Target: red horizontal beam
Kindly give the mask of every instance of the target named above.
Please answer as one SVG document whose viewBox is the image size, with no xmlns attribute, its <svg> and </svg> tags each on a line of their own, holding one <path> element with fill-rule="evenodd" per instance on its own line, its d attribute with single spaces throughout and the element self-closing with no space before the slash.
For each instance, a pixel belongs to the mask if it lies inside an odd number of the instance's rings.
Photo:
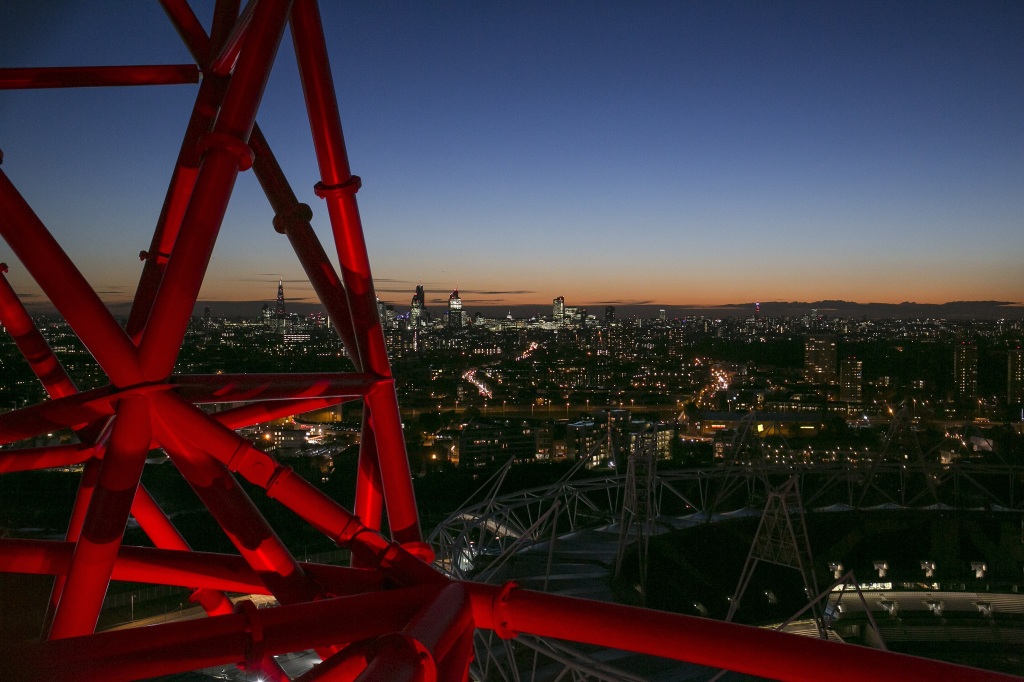
<svg viewBox="0 0 1024 682">
<path fill-rule="evenodd" d="M 216 665 L 241 664 L 257 649 L 265 655 L 275 655 L 378 637 L 401 629 L 413 614 L 436 596 L 439 586 L 400 589 L 259 610 L 247 609 L 242 612 L 195 621 L 177 622 L 38 643 L 4 643 L 0 650 L 5 677 L 25 682 L 74 679 L 78 682 L 119 682 L 189 671 Z M 256 642 L 253 633 L 260 633 Z"/>
<path fill-rule="evenodd" d="M 825 679 L 835 682 L 933 682 L 937 680 L 957 680 L 961 682 L 1021 682 L 1019 677 L 895 653 L 721 621 L 536 592 L 520 589 L 513 583 L 500 586 L 464 583 L 470 594 L 476 627 L 492 629 L 505 638 L 525 633 L 641 653 L 790 682 L 816 682 Z"/>
<path fill-rule="evenodd" d="M 122 546 L 119 550 L 111 578 L 118 581 L 171 585 L 192 588 L 200 587 L 235 592 L 258 594 L 270 594 L 256 573 L 241 556 L 201 552 Z M 0 539 L 0 572 L 46 575 L 61 575 L 67 572 L 76 543 L 18 539 Z M 301 563 L 305 570 L 324 582 L 331 593 L 337 596 L 365 593 L 381 589 L 382 577 L 376 571 L 309 563 Z"/>
<path fill-rule="evenodd" d="M 192 402 L 235 402 L 344 396 L 363 396 L 381 381 L 376 375 L 360 373 L 332 373 L 302 374 L 281 373 L 277 374 L 228 374 L 172 376 L 169 382 L 182 397 Z"/>
<path fill-rule="evenodd" d="M 99 420 L 108 418 L 114 414 L 113 398 L 117 389 L 107 386 L 26 407 L 22 409 L 0 414 L 0 444 L 5 444 L 66 428 L 77 428 Z"/>
<path fill-rule="evenodd" d="M 57 467 L 65 467 L 83 463 L 94 455 L 95 450 L 94 446 L 79 444 L 62 445 L 13 450 L 7 450 L 0 452 L 0 473 L 7 473 L 21 471 L 38 470 Z"/>
<path fill-rule="evenodd" d="M 235 408 L 228 409 L 211 415 L 213 419 L 232 430 L 263 423 L 294 415 L 330 407 L 356 399 L 348 396 L 341 397 L 337 396 L 328 398 L 310 398 L 294 400 L 266 401 L 255 402 Z"/>
<path fill-rule="evenodd" d="M 0 69 L 0 90 L 83 87 L 195 84 L 200 81 L 200 69 L 194 64 L 168 65 L 100 66 L 70 67 L 40 67 Z"/>
</svg>

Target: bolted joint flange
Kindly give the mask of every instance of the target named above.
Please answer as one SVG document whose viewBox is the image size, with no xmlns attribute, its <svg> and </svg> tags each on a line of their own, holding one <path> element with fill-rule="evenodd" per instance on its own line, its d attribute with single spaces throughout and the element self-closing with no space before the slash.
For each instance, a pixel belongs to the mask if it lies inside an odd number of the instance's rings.
<svg viewBox="0 0 1024 682">
<path fill-rule="evenodd" d="M 312 221 L 313 215 L 312 208 L 307 204 L 298 202 L 275 216 L 272 223 L 275 230 L 281 234 L 287 234 L 289 228 L 298 225 L 307 225 Z"/>
<path fill-rule="evenodd" d="M 245 171 L 252 167 L 255 157 L 254 152 L 250 146 L 238 138 L 224 132 L 210 132 L 203 135 L 197 143 L 197 151 L 202 156 L 212 149 L 220 149 L 231 153 L 235 158 L 240 171 Z"/>
<path fill-rule="evenodd" d="M 327 185 L 322 182 L 318 182 L 314 187 L 315 194 L 322 199 L 331 194 L 356 194 L 361 187 L 361 178 L 353 174 L 348 180 L 336 185 Z"/>
</svg>

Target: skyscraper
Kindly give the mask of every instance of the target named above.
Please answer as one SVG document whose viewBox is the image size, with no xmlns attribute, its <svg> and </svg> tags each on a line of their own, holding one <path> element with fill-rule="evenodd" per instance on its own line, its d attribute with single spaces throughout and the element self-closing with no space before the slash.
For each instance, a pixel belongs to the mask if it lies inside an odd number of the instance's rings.
<svg viewBox="0 0 1024 682">
<path fill-rule="evenodd" d="M 963 399 L 976 397 L 978 392 L 977 377 L 977 347 L 971 342 L 962 342 L 954 348 L 954 358 L 953 377 L 957 397 Z"/>
<path fill-rule="evenodd" d="M 415 331 L 421 327 L 426 323 L 425 308 L 423 297 L 423 285 L 416 287 L 416 292 L 413 296 L 413 301 L 409 307 L 409 328 Z"/>
<path fill-rule="evenodd" d="M 1007 403 L 1013 405 L 1020 405 L 1024 404 L 1024 348 L 1011 348 L 1008 353 Z"/>
<path fill-rule="evenodd" d="M 556 322 L 561 322 L 564 320 L 565 312 L 565 301 L 563 296 L 559 296 L 553 300 L 552 309 L 552 319 Z"/>
<path fill-rule="evenodd" d="M 813 335 L 807 337 L 805 344 L 805 379 L 809 382 L 816 384 L 826 384 L 834 382 L 836 378 L 836 361 L 837 355 L 835 339 L 831 336 L 823 335 Z"/>
<path fill-rule="evenodd" d="M 614 321 L 615 317 L 615 306 L 605 306 L 604 319 L 606 323 L 610 323 Z"/>
<path fill-rule="evenodd" d="M 275 329 L 278 331 L 283 331 L 286 325 L 287 320 L 287 316 L 283 291 L 283 280 L 279 278 L 279 281 L 275 311 Z"/>
<path fill-rule="evenodd" d="M 463 324 L 462 302 L 457 288 L 450 295 L 448 305 L 448 326 L 451 328 L 461 328 Z"/>
<path fill-rule="evenodd" d="M 855 403 L 862 401 L 862 361 L 854 356 L 850 356 L 843 359 L 840 368 L 840 400 L 844 402 Z"/>
</svg>

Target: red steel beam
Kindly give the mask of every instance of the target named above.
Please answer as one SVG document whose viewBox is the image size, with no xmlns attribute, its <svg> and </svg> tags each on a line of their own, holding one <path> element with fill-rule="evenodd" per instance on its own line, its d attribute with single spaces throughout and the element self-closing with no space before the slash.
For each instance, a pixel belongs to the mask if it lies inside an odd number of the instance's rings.
<svg viewBox="0 0 1024 682">
<path fill-rule="evenodd" d="M 216 76 L 205 78 L 200 88 L 188 123 L 149 249 L 139 254 L 144 264 L 126 328 L 134 340 L 138 342 L 149 315 L 170 254 L 174 245 L 198 175 L 199 157 L 198 144 L 202 135 L 209 132 L 223 96 L 227 82 Z"/>
<path fill-rule="evenodd" d="M 140 254 L 145 264 L 134 299 L 127 327 L 128 332 L 137 343 L 149 315 L 170 254 L 177 236 L 196 181 L 200 161 L 199 142 L 202 135 L 210 131 L 223 99 L 228 80 L 208 71 L 204 77 L 190 117 L 149 250 Z M 198 63 L 204 66 L 209 57 L 210 45 L 218 43 L 218 38 L 212 42 L 206 36 L 205 31 L 187 3 L 181 2 L 164 3 L 170 18 Z M 237 13 L 237 2 L 221 2 L 215 6 L 212 30 L 214 36 L 226 36 Z"/>
<path fill-rule="evenodd" d="M 233 69 L 252 20 L 255 2 L 249 2 L 239 17 L 234 21 L 229 33 L 222 40 L 212 39 L 212 45 L 221 45 L 219 53 L 212 58 L 209 70 L 217 74 L 226 75 Z M 232 16 L 236 16 L 239 2 L 235 1 L 226 4 L 223 0 L 218 5 L 218 10 L 230 3 L 233 9 Z M 212 34 L 217 36 L 216 27 Z"/>
<path fill-rule="evenodd" d="M 84 463 L 96 454 L 96 450 L 94 446 L 82 444 L 68 444 L 62 445 L 0 451 L 0 473 L 36 470 L 59 467 L 66 467 Z"/>
<path fill-rule="evenodd" d="M 160 0 L 161 4 L 182 40 L 193 56 L 197 64 L 206 65 L 210 59 L 211 45 L 202 23 L 194 13 L 187 0 Z"/>
<path fill-rule="evenodd" d="M 451 583 L 443 588 L 433 600 L 422 608 L 402 631 L 380 639 L 372 645 L 368 654 L 369 661 L 365 671 L 356 678 L 357 682 L 371 682 L 379 680 L 397 681 L 437 680 L 437 662 L 446 657 L 473 621 L 465 588 L 460 583 Z"/>
<path fill-rule="evenodd" d="M 77 389 L 65 370 L 41 334 L 4 275 L 8 270 L 6 263 L 0 263 L 0 320 L 16 345 L 29 364 L 33 372 L 40 380 L 51 398 L 58 398 L 76 393 Z"/>
<path fill-rule="evenodd" d="M 102 462 L 100 458 L 94 458 L 87 461 L 80 480 L 65 536 L 65 541 L 76 542 L 80 539 L 85 520 L 100 473 Z M 66 584 L 66 574 L 57 575 L 51 589 L 49 599 L 43 621 L 42 634 L 44 638 L 49 632 Z M 106 433 L 98 446 L 101 450 L 105 449 Z"/>
<path fill-rule="evenodd" d="M 311 226 L 312 212 L 308 205 L 299 203 L 260 128 L 255 125 L 250 140 L 255 156 L 253 169 L 275 213 L 274 226 L 277 231 L 287 236 L 317 295 L 324 306 L 348 354 L 359 372 L 363 369 L 346 292 L 339 277 Z"/>
<path fill-rule="evenodd" d="M 520 589 L 513 582 L 502 586 L 464 583 L 470 595 L 476 626 L 495 630 L 501 637 L 510 638 L 525 633 L 652 655 L 789 682 L 817 682 L 823 679 L 838 682 L 860 682 L 864 680 L 883 682 L 933 682 L 937 680 L 957 680 L 961 682 L 1021 682 L 1019 677 L 857 646 L 709 619 L 548 594 Z"/>
<path fill-rule="evenodd" d="M 0 648 L 0 660 L 5 660 L 4 673 L 12 679 L 27 682 L 73 679 L 77 682 L 123 682 L 228 664 L 242 664 L 255 653 L 275 655 L 373 638 L 398 630 L 427 602 L 434 598 L 439 588 L 430 586 L 407 588 L 343 597 L 270 609 L 247 609 L 242 612 L 195 621 L 177 622 L 40 643 L 4 643 Z"/>
<path fill-rule="evenodd" d="M 144 547 L 120 546 L 111 576 L 113 580 L 143 583 L 172 585 L 190 588 L 198 586 L 209 589 L 254 594 L 270 594 L 268 589 L 254 570 L 239 556 L 205 552 Z M 76 543 L 21 539 L 0 539 L 0 571 L 41 575 L 59 575 L 68 573 Z M 309 563 L 303 562 L 303 568 L 324 581 L 334 597 L 367 593 L 382 589 L 382 577 L 375 571 Z"/>
<path fill-rule="evenodd" d="M 67 396 L 6 413 L 0 414 L 0 445 L 67 428 L 79 428 L 91 423 L 105 420 L 114 414 L 112 400 L 114 393 L 112 387 L 109 386 Z"/>
<path fill-rule="evenodd" d="M 166 425 L 161 436 L 163 443 L 180 442 L 180 448 L 203 449 L 225 464 L 227 468 L 266 490 L 268 497 L 278 500 L 336 543 L 349 548 L 363 559 L 362 567 L 379 567 L 390 577 L 402 584 L 431 583 L 443 580 L 443 576 L 428 565 L 424 560 L 432 560 L 432 555 L 424 553 L 421 543 L 412 543 L 408 547 L 389 542 L 377 531 L 368 527 L 352 514 L 289 468 L 282 466 L 269 455 L 254 448 L 248 441 L 220 425 L 173 393 L 154 394 L 153 399 L 157 406 L 158 422 Z"/>
<path fill-rule="evenodd" d="M 166 550 L 191 551 L 191 548 L 144 486 L 140 482 L 130 511 L 142 529 L 158 548 Z M 204 585 L 195 590 L 190 597 L 190 601 L 198 602 L 209 615 L 220 615 L 231 612 L 232 608 L 230 601 L 224 593 Z M 196 588 L 197 584 L 188 584 L 188 587 Z M 115 576 L 117 573 L 117 566 L 115 566 Z"/>
<path fill-rule="evenodd" d="M 136 348 L 74 264 L 45 227 L 2 170 L 0 170 L 0 234 L 115 385 L 126 386 L 141 382 L 142 377 L 137 358 Z"/>
<path fill-rule="evenodd" d="M 207 268 L 238 172 L 252 166 L 252 152 L 247 143 L 287 18 L 290 3 L 286 0 L 262 0 L 257 6 L 237 65 L 212 132 L 199 141 L 205 152 L 189 205 L 153 304 L 149 320 L 143 333 L 139 351 L 144 375 L 149 381 L 163 381 L 171 373 Z"/>
<path fill-rule="evenodd" d="M 291 416 L 334 406 L 356 398 L 336 396 L 328 398 L 313 398 L 294 400 L 263 401 L 221 411 L 210 415 L 214 420 L 230 429 L 234 430 Z"/>
<path fill-rule="evenodd" d="M 242 556 L 281 603 L 292 604 L 316 599 L 320 593 L 320 587 L 307 576 L 273 530 L 269 527 L 235 480 L 220 463 L 205 455 L 187 450 L 177 450 L 168 444 L 167 449 L 174 462 Z"/>
<path fill-rule="evenodd" d="M 180 396 L 192 402 L 243 402 L 265 400 L 336 397 L 355 397 L 367 395 L 379 382 L 379 378 L 369 374 L 351 373 L 320 373 L 316 374 L 236 374 L 186 375 L 171 377 L 169 382 Z"/>
<path fill-rule="evenodd" d="M 200 79 L 200 70 L 193 64 L 169 65 L 100 66 L 74 67 L 0 68 L 0 90 L 118 86 L 196 84 Z"/>
<path fill-rule="evenodd" d="M 369 407 L 364 402 L 363 411 L 363 425 L 361 433 L 359 456 L 357 465 L 354 513 L 370 527 L 380 531 L 384 498 L 384 493 L 375 432 Z"/>
<path fill-rule="evenodd" d="M 321 176 L 316 192 L 326 201 L 334 233 L 363 369 L 390 378 L 391 372 L 377 309 L 365 241 L 363 236 L 355 194 L 360 182 L 350 171 L 318 6 L 315 0 L 296 0 L 291 15 L 292 35 Z M 385 499 L 392 536 L 401 543 L 421 542 L 422 539 L 394 386 L 380 386 L 366 398 L 372 415 Z"/>
<path fill-rule="evenodd" d="M 92 494 L 82 530 L 50 631 L 50 639 L 56 639 L 88 634 L 94 629 L 123 535 L 150 443 L 149 407 L 145 398 L 130 395 L 119 404 L 108 448 L 103 458 L 96 487 Z"/>
</svg>

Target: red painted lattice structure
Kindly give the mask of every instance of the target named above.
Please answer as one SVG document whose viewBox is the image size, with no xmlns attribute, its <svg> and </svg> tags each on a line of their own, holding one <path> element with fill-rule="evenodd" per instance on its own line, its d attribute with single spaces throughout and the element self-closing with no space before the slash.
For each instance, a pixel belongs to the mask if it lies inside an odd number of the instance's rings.
<svg viewBox="0 0 1024 682">
<path fill-rule="evenodd" d="M 196 61 L 196 65 L 0 69 L 0 88 L 16 88 L 199 83 L 198 94 L 125 329 L 121 327 L 4 173 L 0 172 L 0 233 L 109 378 L 107 387 L 79 393 L 7 282 L 0 275 L 0 318 L 51 397 L 47 402 L 0 415 L 0 444 L 9 444 L 66 427 L 77 432 L 78 444 L 0 451 L 0 472 L 84 464 L 84 470 L 65 542 L 0 539 L 0 571 L 56 576 L 43 640 L 3 644 L 2 678 L 23 680 L 130 680 L 236 662 L 266 679 L 288 680 L 273 656 L 312 648 L 325 659 L 301 680 L 466 680 L 476 629 L 491 629 L 504 638 L 526 633 L 635 651 L 780 679 L 909 680 L 1012 678 L 941 663 L 702 619 L 537 593 L 509 584 L 499 587 L 453 581 L 430 566 L 431 552 L 422 540 L 391 371 L 386 353 L 355 195 L 361 183 L 349 170 L 317 0 L 252 0 L 240 14 L 238 0 L 217 0 L 210 36 L 184 0 L 163 0 L 162 5 Z M 358 371 L 348 374 L 181 376 L 172 373 L 237 175 L 251 168 L 275 210 L 274 228 L 287 236 Z M 350 512 L 235 433 L 238 428 L 351 400 L 363 399 L 364 413 L 355 507 Z M 321 176 L 315 191 L 327 204 L 341 271 L 339 276 L 310 226 L 311 210 L 297 200 L 254 120 L 285 26 L 291 29 Z M 234 556 L 194 552 L 140 482 L 146 454 L 163 448 L 238 550 Z M 94 633 L 110 580 L 186 586 L 210 616 L 204 620 Z M 258 486 L 354 556 L 351 569 L 303 563 L 294 558 L 240 487 L 235 474 Z M 272 594 L 281 606 L 257 611 L 249 601 L 234 609 L 224 592 Z M 157 548 L 128 547 L 121 543 L 131 515 Z M 207 415 L 196 404 L 246 401 L 245 406 Z M 381 532 L 386 509 L 388 536 Z"/>
</svg>

